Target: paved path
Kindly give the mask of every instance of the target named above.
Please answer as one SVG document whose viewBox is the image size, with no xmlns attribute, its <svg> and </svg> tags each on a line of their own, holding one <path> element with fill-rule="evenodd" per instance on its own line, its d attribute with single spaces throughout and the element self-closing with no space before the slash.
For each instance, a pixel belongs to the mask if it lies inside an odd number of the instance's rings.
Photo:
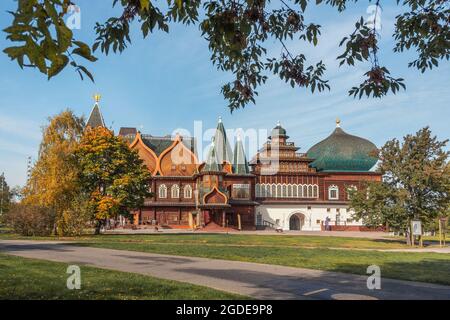
<svg viewBox="0 0 450 320">
<path fill-rule="evenodd" d="M 450 286 L 445 286 L 414 282 L 386 279 L 382 279 L 382 290 L 368 290 L 366 286 L 367 277 L 340 273 L 253 263 L 167 255 L 97 248 L 81 247 L 62 242 L 53 242 L 14 240 L 0 240 L 0 251 L 10 254 L 25 257 L 64 262 L 72 264 L 89 265 L 103 268 L 136 273 L 201 285 L 221 290 L 253 297 L 259 299 L 409 299 L 450 299 Z"/>
</svg>

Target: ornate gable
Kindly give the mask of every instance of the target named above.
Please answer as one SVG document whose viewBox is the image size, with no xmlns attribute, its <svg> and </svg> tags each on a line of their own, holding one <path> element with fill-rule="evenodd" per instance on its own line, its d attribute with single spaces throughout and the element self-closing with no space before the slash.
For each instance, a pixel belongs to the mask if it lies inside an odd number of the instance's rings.
<svg viewBox="0 0 450 320">
<path fill-rule="evenodd" d="M 154 151 L 147 146 L 142 140 L 140 132 L 137 132 L 137 133 L 133 142 L 131 143 L 130 148 L 138 151 L 138 153 L 141 159 L 142 159 L 153 176 L 157 173 L 158 163 L 158 158 Z"/>
<path fill-rule="evenodd" d="M 184 144 L 180 135 L 177 135 L 171 146 L 170 146 L 160 154 L 159 159 L 159 165 L 158 170 L 161 176 L 190 176 L 197 172 L 198 159 L 194 153 Z"/>
</svg>

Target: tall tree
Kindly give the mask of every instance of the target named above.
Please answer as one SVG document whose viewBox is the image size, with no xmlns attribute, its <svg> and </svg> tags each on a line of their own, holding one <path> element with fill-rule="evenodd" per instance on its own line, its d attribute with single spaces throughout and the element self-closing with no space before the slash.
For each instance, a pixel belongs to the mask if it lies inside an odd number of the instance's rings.
<svg viewBox="0 0 450 320">
<path fill-rule="evenodd" d="M 50 78 L 56 75 L 69 65 L 93 80 L 91 73 L 83 66 L 78 64 L 74 57 L 93 62 L 97 60 L 92 52 L 99 49 L 107 55 L 110 51 L 121 52 L 131 43 L 132 23 L 138 24 L 144 37 L 158 30 L 169 32 L 169 24 L 180 23 L 185 25 L 198 24 L 204 39 L 208 42 L 211 53 L 211 60 L 218 69 L 232 73 L 235 80 L 223 85 L 222 92 L 232 111 L 255 101 L 256 89 L 266 81 L 269 73 L 275 74 L 292 86 L 308 88 L 313 92 L 329 89 L 330 85 L 324 76 L 326 67 L 322 61 L 307 63 L 305 55 L 301 51 L 295 52 L 288 49 L 288 40 L 299 40 L 316 46 L 320 39 L 322 26 L 313 21 L 308 21 L 306 11 L 309 7 L 326 5 L 336 8 L 340 16 L 351 5 L 363 2 L 359 0 L 284 0 L 273 2 L 266 0 L 168 0 L 164 3 L 148 0 L 112 0 L 113 6 L 119 7 L 120 16 L 108 18 L 104 23 L 96 23 L 95 30 L 97 37 L 92 46 L 75 39 L 73 32 L 66 25 L 64 19 L 66 13 L 73 8 L 75 0 L 19 0 L 11 25 L 5 29 L 8 39 L 18 45 L 6 48 L 4 52 L 22 68 L 28 66 L 35 67 Z M 416 68 L 422 72 L 438 66 L 439 62 L 450 58 L 450 10 L 447 0 L 395 0 L 402 11 L 396 18 L 394 34 L 394 52 L 416 50 L 416 58 L 407 66 Z M 382 0 L 369 0 L 364 3 L 376 5 L 372 21 L 358 20 L 352 33 L 341 40 L 342 54 L 336 53 L 341 63 L 353 66 L 357 62 L 368 62 L 368 70 L 361 84 L 350 89 L 349 94 L 360 98 L 364 95 L 380 97 L 391 91 L 395 93 L 404 86 L 403 79 L 391 76 L 387 68 L 380 63 L 378 57 L 379 35 L 377 31 Z M 266 42 L 278 42 L 283 49 L 280 56 L 268 56 Z"/>
<path fill-rule="evenodd" d="M 119 214 L 128 215 L 130 209 L 135 209 L 142 206 L 145 198 L 149 193 L 151 175 L 136 151 L 131 150 L 126 142 L 120 137 L 114 136 L 113 132 L 103 127 L 96 127 L 85 131 L 80 144 L 76 152 L 76 157 L 81 169 L 80 174 L 80 178 L 82 189 L 89 194 L 93 217 L 97 221 L 96 228 L 96 233 L 99 233 L 102 226 L 108 218 L 115 217 Z"/>
<path fill-rule="evenodd" d="M 9 186 L 8 185 L 5 178 L 4 174 L 3 172 L 0 176 L 0 217 L 1 219 L 1 215 L 7 213 L 10 207 L 11 202 L 12 198 L 12 193 Z"/>
<path fill-rule="evenodd" d="M 361 219 L 368 225 L 376 226 L 388 224 L 391 229 L 404 232 L 408 232 L 412 220 L 417 219 L 422 221 L 426 225 L 432 223 L 438 216 L 447 216 L 450 203 L 450 167 L 448 162 L 449 152 L 444 150 L 448 140 L 438 141 L 437 137 L 433 137 L 429 128 L 425 127 L 413 135 L 408 135 L 403 138 L 403 143 L 395 139 L 388 141 L 379 152 L 380 162 L 377 170 L 383 175 L 383 181 L 379 183 L 368 183 L 365 188 L 351 193 L 351 206 L 355 211 L 354 218 Z"/>
<path fill-rule="evenodd" d="M 82 135 L 84 126 L 84 120 L 74 115 L 71 110 L 66 110 L 49 119 L 49 124 L 44 128 L 42 141 L 40 145 L 38 160 L 32 169 L 31 176 L 23 192 L 24 197 L 23 202 L 27 204 L 51 208 L 55 212 L 56 218 L 56 222 L 55 231 L 61 235 L 64 233 L 64 212 L 69 209 L 72 202 L 80 192 L 78 180 L 79 172 L 78 165 L 74 156 L 75 151 Z"/>
</svg>

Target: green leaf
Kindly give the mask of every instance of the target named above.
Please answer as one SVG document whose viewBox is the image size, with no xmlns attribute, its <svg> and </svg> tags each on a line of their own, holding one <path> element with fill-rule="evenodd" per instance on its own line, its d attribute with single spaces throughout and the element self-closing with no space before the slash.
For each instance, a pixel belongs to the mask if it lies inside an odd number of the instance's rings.
<svg viewBox="0 0 450 320">
<path fill-rule="evenodd" d="M 92 74 L 90 73 L 86 67 L 78 65 L 78 70 L 80 73 L 80 69 L 85 75 L 87 75 L 94 84 L 95 82 L 95 81 Z"/>
<path fill-rule="evenodd" d="M 69 58 L 65 55 L 60 55 L 62 56 L 58 56 L 56 60 L 53 61 L 49 69 L 48 70 L 48 79 L 49 79 L 58 74 L 66 67 L 69 61 Z"/>
</svg>

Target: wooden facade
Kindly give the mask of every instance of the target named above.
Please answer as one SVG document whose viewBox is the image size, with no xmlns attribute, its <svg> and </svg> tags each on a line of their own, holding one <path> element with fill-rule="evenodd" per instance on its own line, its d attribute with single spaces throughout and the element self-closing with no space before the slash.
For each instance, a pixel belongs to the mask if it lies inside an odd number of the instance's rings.
<svg viewBox="0 0 450 320">
<path fill-rule="evenodd" d="M 285 130 L 279 125 L 272 130 L 272 134 L 249 164 L 246 159 L 241 141 L 236 142 L 234 156 L 231 152 L 222 123 L 220 122 L 206 162 L 200 162 L 197 157 L 194 139 L 175 136 L 156 137 L 142 134 L 134 128 L 121 128 L 119 135 L 128 141 L 131 148 L 137 151 L 152 175 L 151 187 L 152 197 L 146 199 L 144 207 L 134 214 L 134 223 L 138 225 L 157 225 L 172 228 L 233 228 L 241 230 L 254 230 L 267 219 L 272 227 L 282 224 L 283 228 L 301 230 L 307 219 L 307 214 L 299 213 L 315 206 L 318 212 L 314 218 L 310 215 L 309 224 L 313 218 L 318 225 L 323 224 L 325 217 L 333 207 L 339 215 L 340 208 L 346 208 L 349 203 L 348 188 L 360 188 L 362 183 L 368 180 L 381 181 L 381 176 L 377 173 L 369 171 L 334 171 L 319 170 L 313 166 L 314 159 L 310 158 L 307 153 L 300 153 L 294 143 L 289 141 Z M 273 208 L 284 208 L 296 213 L 289 213 L 290 221 L 280 223 L 276 213 L 271 213 Z M 266 211 L 265 216 L 259 217 L 259 207 Z"/>
</svg>

